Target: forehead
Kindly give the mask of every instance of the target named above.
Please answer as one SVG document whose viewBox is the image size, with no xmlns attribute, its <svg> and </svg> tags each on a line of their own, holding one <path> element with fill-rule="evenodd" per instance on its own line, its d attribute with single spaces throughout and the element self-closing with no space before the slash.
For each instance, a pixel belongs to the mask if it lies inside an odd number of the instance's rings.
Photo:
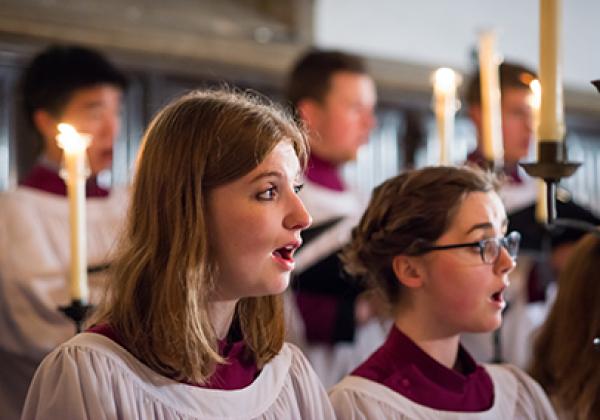
<svg viewBox="0 0 600 420">
<path fill-rule="evenodd" d="M 375 86 L 371 77 L 366 74 L 346 71 L 340 71 L 332 74 L 329 81 L 329 87 L 327 93 L 327 97 L 342 98 L 350 98 L 359 97 L 365 100 L 370 100 L 375 101 Z"/>
<path fill-rule="evenodd" d="M 94 86 L 80 88 L 73 91 L 64 107 L 65 111 L 81 108 L 85 108 L 91 106 L 104 104 L 109 105 L 119 104 L 122 97 L 122 90 L 114 85 L 108 84 L 99 84 Z"/>
<path fill-rule="evenodd" d="M 530 89 L 524 88 L 518 88 L 512 87 L 506 89 L 502 91 L 501 95 L 502 103 L 505 105 L 513 105 L 530 106 L 530 97 L 532 93 Z"/>
<path fill-rule="evenodd" d="M 256 176 L 259 176 L 265 173 L 276 172 L 288 179 L 294 179 L 301 175 L 301 166 L 296 152 L 291 142 L 283 140 L 279 142 L 267 155 L 260 164 L 242 178 L 250 181 L 254 180 Z"/>
<path fill-rule="evenodd" d="M 462 232 L 466 232 L 475 225 L 483 223 L 491 223 L 496 228 L 501 228 L 506 219 L 506 213 L 504 207 L 500 198 L 496 192 L 492 191 L 488 192 L 470 192 L 465 195 L 451 223 L 450 229 L 456 229 Z"/>
</svg>

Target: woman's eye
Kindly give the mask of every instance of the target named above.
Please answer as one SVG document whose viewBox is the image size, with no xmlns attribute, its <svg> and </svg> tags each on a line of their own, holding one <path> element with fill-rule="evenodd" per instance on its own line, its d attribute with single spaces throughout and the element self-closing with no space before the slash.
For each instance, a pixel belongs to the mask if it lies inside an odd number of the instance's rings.
<svg viewBox="0 0 600 420">
<path fill-rule="evenodd" d="M 276 192 L 276 187 L 273 186 L 258 194 L 257 197 L 260 200 L 269 201 L 267 200 L 272 200 L 275 198 L 277 191 Z"/>
<path fill-rule="evenodd" d="M 295 186 L 294 185 L 294 190 L 297 195 L 302 189 L 303 189 L 304 185 L 305 184 L 299 184 Z"/>
<path fill-rule="evenodd" d="M 470 248 L 473 253 L 480 253 L 481 251 L 481 246 L 479 245 L 475 245 Z"/>
<path fill-rule="evenodd" d="M 480 253 L 482 248 L 484 247 L 482 241 L 478 241 L 480 242 L 475 242 L 473 246 L 469 247 L 469 250 L 473 252 L 474 253 Z"/>
</svg>

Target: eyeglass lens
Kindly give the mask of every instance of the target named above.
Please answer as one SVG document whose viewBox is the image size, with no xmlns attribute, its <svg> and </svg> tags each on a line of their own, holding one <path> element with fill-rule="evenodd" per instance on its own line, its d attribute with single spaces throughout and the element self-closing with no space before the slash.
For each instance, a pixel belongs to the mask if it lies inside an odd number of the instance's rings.
<svg viewBox="0 0 600 420">
<path fill-rule="evenodd" d="M 484 241 L 483 257 L 484 262 L 489 263 L 494 263 L 500 254 L 501 246 L 504 246 L 507 250 L 508 254 L 514 259 L 518 255 L 519 241 L 519 235 L 510 234 L 503 238 L 491 238 Z"/>
</svg>

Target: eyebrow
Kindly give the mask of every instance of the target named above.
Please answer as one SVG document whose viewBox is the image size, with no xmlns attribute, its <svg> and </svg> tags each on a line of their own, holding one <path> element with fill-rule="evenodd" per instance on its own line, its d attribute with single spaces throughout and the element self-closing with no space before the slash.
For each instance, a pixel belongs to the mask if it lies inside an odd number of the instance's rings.
<svg viewBox="0 0 600 420">
<path fill-rule="evenodd" d="M 264 178 L 274 177 L 279 178 L 284 178 L 284 174 L 282 172 L 275 170 L 271 170 L 273 171 L 268 171 L 260 173 L 254 177 L 250 180 L 250 183 L 253 183 Z M 294 180 L 298 182 L 300 182 L 303 178 L 303 171 L 299 170 L 297 174 L 294 176 Z"/>
<path fill-rule="evenodd" d="M 481 223 L 473 225 L 466 233 L 467 235 L 476 230 L 480 229 L 484 230 L 489 229 L 493 229 L 493 227 L 492 223 L 488 222 L 483 222 L 485 223 Z M 508 219 L 504 219 L 502 223 L 502 228 L 503 228 L 507 227 L 508 223 Z"/>
<path fill-rule="evenodd" d="M 281 172 L 277 171 L 266 171 L 268 172 L 263 172 L 259 174 L 252 178 L 250 182 L 253 183 L 263 178 L 273 177 L 282 178 L 283 178 L 283 174 Z"/>
</svg>

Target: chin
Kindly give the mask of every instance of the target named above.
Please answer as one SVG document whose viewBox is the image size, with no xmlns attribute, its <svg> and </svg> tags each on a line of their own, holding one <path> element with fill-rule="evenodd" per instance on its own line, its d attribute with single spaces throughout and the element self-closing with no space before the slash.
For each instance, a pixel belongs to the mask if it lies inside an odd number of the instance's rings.
<svg viewBox="0 0 600 420">
<path fill-rule="evenodd" d="M 474 325 L 465 332 L 474 333 L 487 333 L 495 331 L 500 327 L 502 323 L 502 318 L 496 319 L 491 319 L 484 323 L 479 323 L 478 325 Z"/>
<path fill-rule="evenodd" d="M 289 286 L 290 281 L 290 277 L 288 275 L 286 278 L 281 281 L 279 287 L 278 286 L 278 291 L 273 294 L 280 294 L 286 291 Z"/>
<path fill-rule="evenodd" d="M 286 291 L 289 285 L 290 281 L 290 276 L 286 275 L 285 277 L 281 277 L 276 279 L 271 283 L 269 284 L 267 289 L 263 295 L 276 295 L 281 294 Z"/>
<path fill-rule="evenodd" d="M 498 318 L 493 320 L 490 320 L 486 326 L 484 326 L 484 331 L 482 332 L 492 332 L 500 328 L 502 324 L 502 320 L 501 316 L 498 316 Z"/>
</svg>

